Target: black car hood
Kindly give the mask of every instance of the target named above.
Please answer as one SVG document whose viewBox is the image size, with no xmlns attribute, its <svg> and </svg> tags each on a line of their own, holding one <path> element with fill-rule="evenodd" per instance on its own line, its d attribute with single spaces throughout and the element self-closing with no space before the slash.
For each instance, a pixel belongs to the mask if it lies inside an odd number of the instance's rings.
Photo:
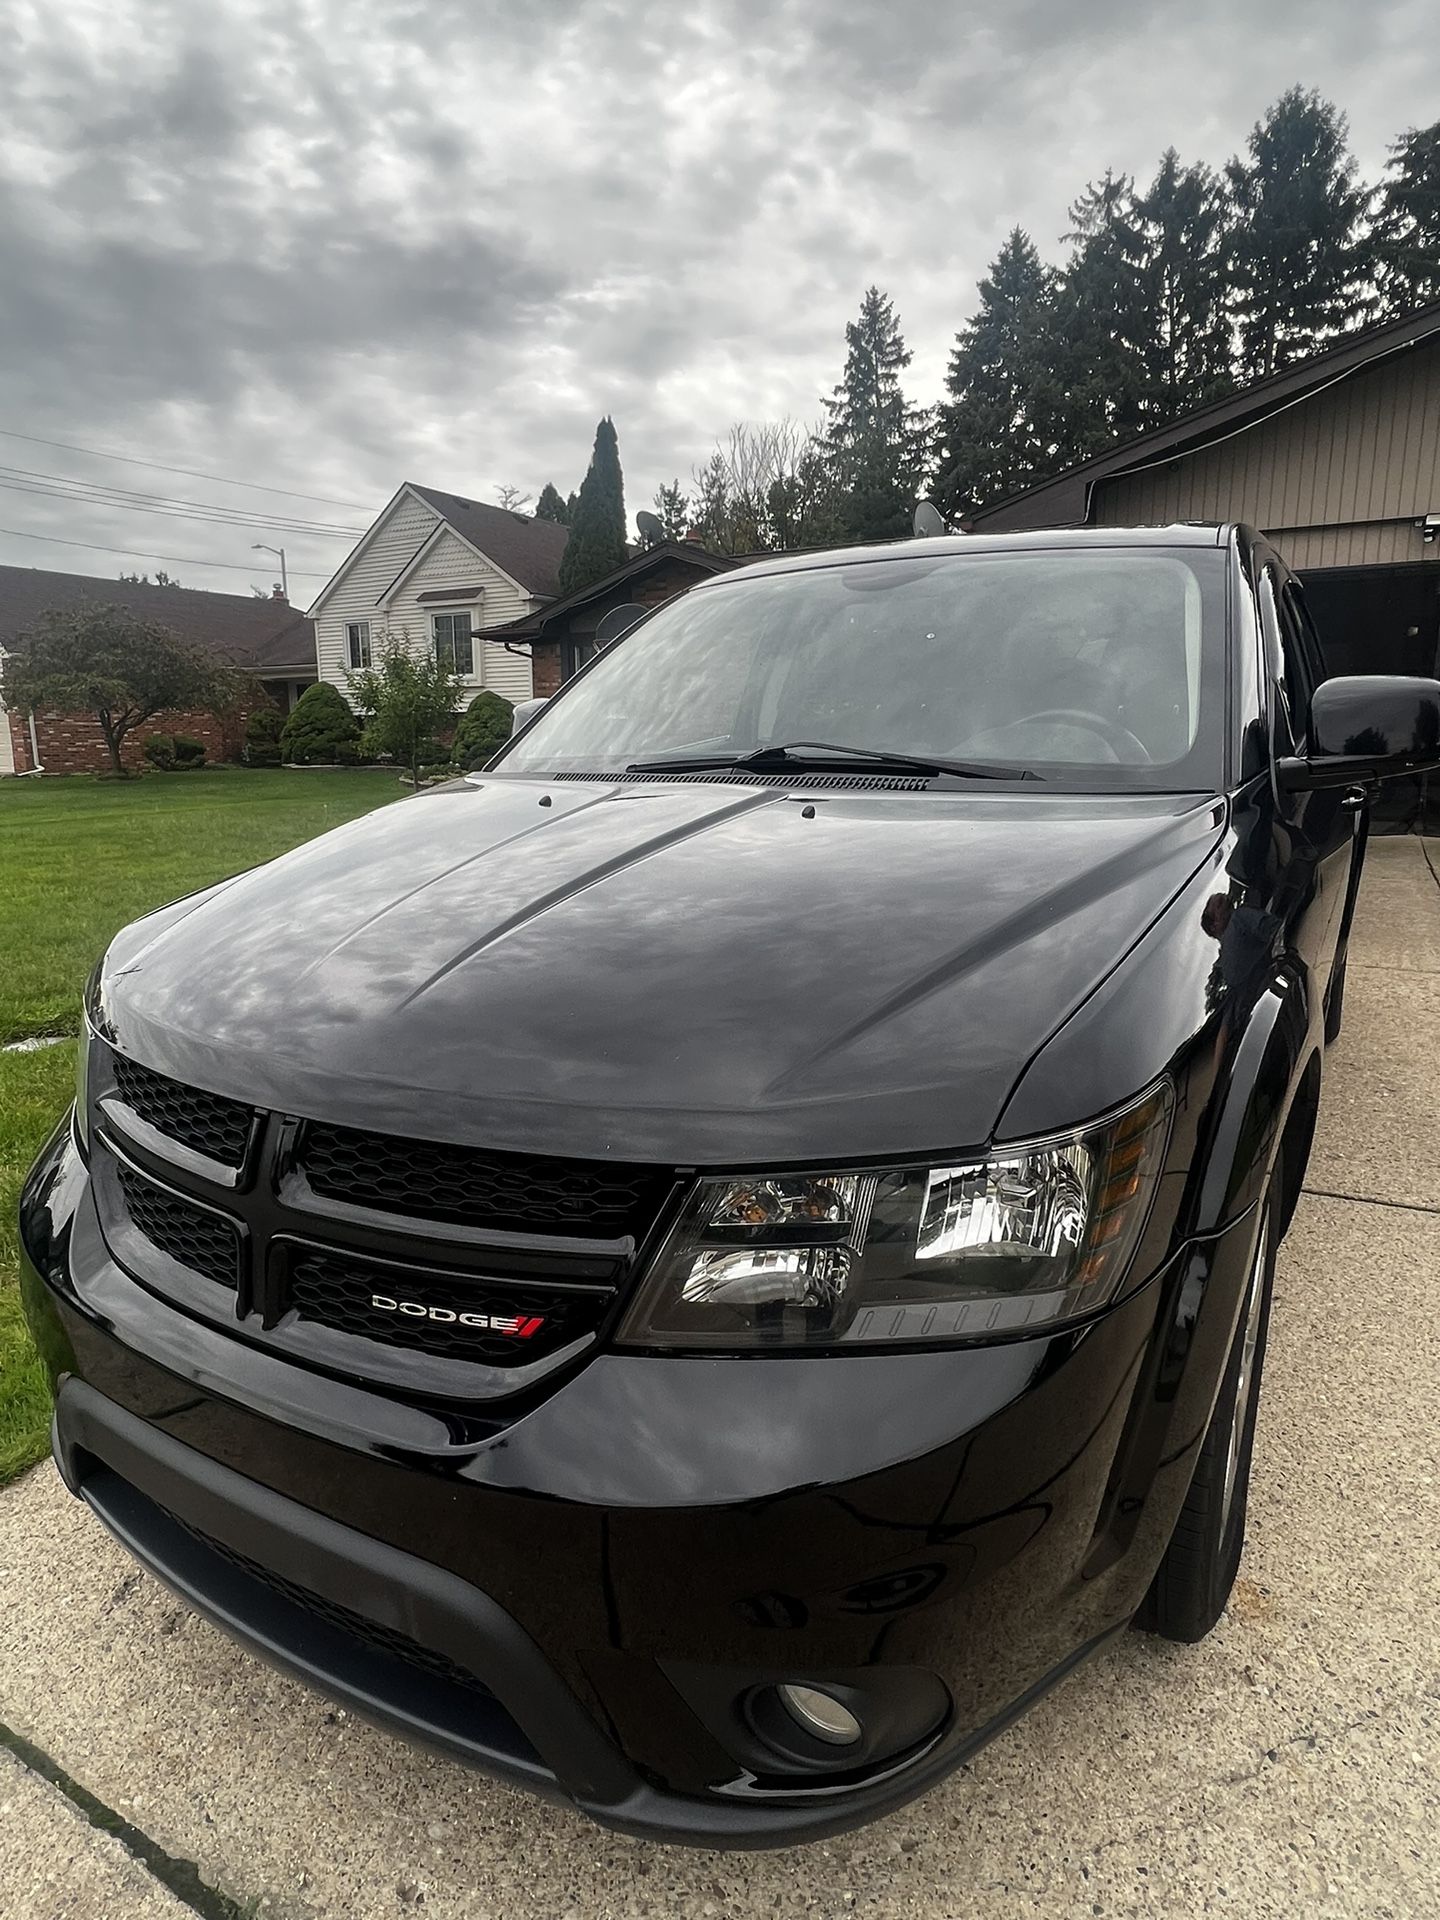
<svg viewBox="0 0 1440 1920">
<path fill-rule="evenodd" d="M 615 784 L 490 777 L 389 806 L 120 935 L 105 964 L 102 1008 L 119 1044 L 162 1072 L 275 1109 L 428 1137 L 568 1154 L 690 1164 L 843 1158 L 976 1146 L 987 1140 L 1026 1061 L 1129 951 L 1216 843 L 1225 810 L 1212 796 L 812 791 L 703 782 Z M 1092 1111 L 1080 1086 L 1065 1124 Z"/>
</svg>

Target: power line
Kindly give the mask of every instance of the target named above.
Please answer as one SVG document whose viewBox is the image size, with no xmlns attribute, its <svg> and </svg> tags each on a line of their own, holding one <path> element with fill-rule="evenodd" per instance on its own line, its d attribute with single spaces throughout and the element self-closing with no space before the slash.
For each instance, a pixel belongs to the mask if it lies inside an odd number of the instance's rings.
<svg viewBox="0 0 1440 1920">
<path fill-rule="evenodd" d="M 203 559 L 193 555 L 181 556 L 163 555 L 82 542 L 18 530 L 0 528 L 0 536 L 64 545 L 130 557 L 183 565 L 213 567 L 256 573 L 266 569 L 235 563 L 229 563 Z M 330 574 L 291 568 L 291 577 L 331 578 Z"/>
<path fill-rule="evenodd" d="M 358 530 L 320 528 L 309 524 L 289 522 L 280 518 L 239 518 L 222 514 L 212 514 L 147 505 L 73 490 L 60 489 L 0 478 L 0 490 L 13 491 L 25 495 L 108 509 L 135 511 L 155 517 L 171 518 L 254 531 L 271 531 L 299 538 L 344 538 L 352 543 L 358 536 Z"/>
<path fill-rule="evenodd" d="M 273 487 L 265 484 L 231 478 L 209 472 L 151 462 L 135 457 L 42 438 L 0 428 L 0 436 L 57 449 L 81 453 L 108 460 L 135 465 L 153 470 L 179 474 L 299 499 L 341 506 L 373 514 L 377 511 L 373 506 L 327 496 L 318 496 Z"/>
<path fill-rule="evenodd" d="M 191 508 L 200 510 L 193 517 L 219 517 L 230 523 L 332 537 L 358 538 L 365 530 L 280 514 L 271 517 L 258 510 L 241 509 L 192 499 L 157 495 L 74 478 L 0 465 L 0 474 L 11 478 L 0 482 L 17 491 L 46 491 L 63 488 L 66 496 L 99 504 L 125 506 L 132 502 L 146 503 L 136 510 L 183 513 Z M 38 486 L 19 486 L 17 482 L 42 483 Z"/>
</svg>

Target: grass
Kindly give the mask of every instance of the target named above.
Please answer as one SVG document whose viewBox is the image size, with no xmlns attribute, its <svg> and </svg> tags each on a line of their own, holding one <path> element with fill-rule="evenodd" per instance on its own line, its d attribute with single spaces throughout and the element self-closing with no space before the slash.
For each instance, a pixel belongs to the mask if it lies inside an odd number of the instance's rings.
<svg viewBox="0 0 1440 1920">
<path fill-rule="evenodd" d="M 256 864 L 401 795 L 396 776 L 385 772 L 217 769 L 118 783 L 82 779 L 0 782 L 0 1045 L 16 1039 L 76 1032 L 80 993 L 93 963 L 120 926 L 158 905 Z M 71 1097 L 74 1048 L 69 1041 L 27 1053 L 0 1053 L 0 1484 L 42 1455 L 46 1441 L 49 1395 L 18 1310 L 16 1208 L 24 1173 Z"/>
</svg>

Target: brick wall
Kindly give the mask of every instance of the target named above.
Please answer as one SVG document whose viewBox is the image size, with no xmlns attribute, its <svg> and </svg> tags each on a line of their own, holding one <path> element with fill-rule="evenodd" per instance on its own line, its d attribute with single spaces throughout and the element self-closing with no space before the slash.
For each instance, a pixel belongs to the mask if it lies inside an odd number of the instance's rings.
<svg viewBox="0 0 1440 1920">
<path fill-rule="evenodd" d="M 34 717 L 42 767 L 46 774 L 87 773 L 109 769 L 109 755 L 98 722 L 90 714 L 39 710 Z M 144 765 L 143 746 L 151 734 L 181 732 L 204 742 L 210 762 L 238 758 L 247 714 L 243 709 L 221 717 L 205 712 L 166 712 L 130 732 L 121 751 L 125 766 L 136 768 Z M 2 716 L 10 724 L 17 773 L 32 770 L 28 717 L 18 712 Z"/>
<path fill-rule="evenodd" d="M 532 648 L 533 696 L 547 698 L 557 692 L 561 683 L 560 643 L 536 642 Z"/>
</svg>

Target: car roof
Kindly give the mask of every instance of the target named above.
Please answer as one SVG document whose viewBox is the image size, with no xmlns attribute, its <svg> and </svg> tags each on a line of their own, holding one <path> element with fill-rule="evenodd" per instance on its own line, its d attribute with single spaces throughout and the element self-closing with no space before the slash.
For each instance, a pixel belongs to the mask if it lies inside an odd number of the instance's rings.
<svg viewBox="0 0 1440 1920">
<path fill-rule="evenodd" d="M 1054 551 L 1164 547 L 1212 548 L 1226 545 L 1235 530 L 1231 523 L 1184 522 L 1163 526 L 1064 528 L 1001 534 L 964 534 L 918 538 L 755 558 L 736 571 L 698 584 L 692 592 L 709 592 L 737 585 L 753 577 L 853 564 L 912 559 L 922 552 L 928 556 L 965 555 L 1011 551 Z"/>
</svg>

